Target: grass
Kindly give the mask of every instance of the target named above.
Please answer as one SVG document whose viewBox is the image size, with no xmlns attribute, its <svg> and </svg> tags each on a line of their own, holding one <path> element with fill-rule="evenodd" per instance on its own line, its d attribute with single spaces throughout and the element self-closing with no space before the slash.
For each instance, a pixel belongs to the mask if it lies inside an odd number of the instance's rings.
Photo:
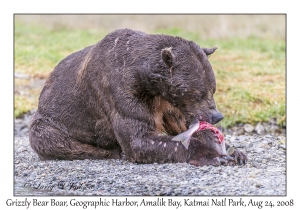
<svg viewBox="0 0 300 210">
<path fill-rule="evenodd" d="M 250 36 L 246 38 L 233 37 L 225 38 L 206 39 L 201 33 L 186 31 L 176 27 L 174 28 L 155 29 L 152 33 L 161 33 L 179 36 L 194 41 L 201 46 L 206 47 L 218 46 L 218 50 L 210 57 L 210 61 L 214 69 L 217 81 L 217 91 L 215 95 L 215 99 L 218 109 L 224 114 L 224 119 L 221 123 L 222 126 L 226 127 L 241 123 L 255 123 L 268 120 L 274 117 L 278 119 L 281 125 L 285 125 L 286 104 L 285 97 L 286 92 L 285 85 L 285 41 L 279 38 L 275 38 Z M 70 54 L 87 46 L 94 44 L 103 38 L 109 31 L 70 29 L 62 27 L 54 28 L 49 28 L 35 24 L 26 24 L 16 21 L 15 26 L 15 72 L 29 74 L 34 78 L 46 78 L 60 60 Z M 20 94 L 20 90 L 28 84 L 16 79 L 15 82 L 15 116 L 18 117 L 30 110 L 37 108 L 37 99 L 42 86 L 34 87 L 29 91 L 31 95 Z"/>
<path fill-rule="evenodd" d="M 25 96 L 15 95 L 15 110 L 14 108 L 15 112 L 15 117 L 21 116 L 22 114 L 26 113 L 31 110 L 35 107 L 36 103 L 35 103 L 31 101 L 26 97 Z"/>
<path fill-rule="evenodd" d="M 22 24 L 16 21 L 15 26 L 15 70 L 19 73 L 26 73 L 31 75 L 34 77 L 47 77 L 48 75 L 58 63 L 61 60 L 71 53 L 98 42 L 106 33 L 102 33 L 93 31 L 68 30 L 62 28 L 58 30 L 40 26 Z"/>
</svg>

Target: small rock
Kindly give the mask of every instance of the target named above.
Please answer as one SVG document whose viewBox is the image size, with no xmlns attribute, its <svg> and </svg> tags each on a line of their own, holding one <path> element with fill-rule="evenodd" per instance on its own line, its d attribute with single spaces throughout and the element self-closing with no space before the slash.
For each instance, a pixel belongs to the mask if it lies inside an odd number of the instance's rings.
<svg viewBox="0 0 300 210">
<path fill-rule="evenodd" d="M 280 136 L 278 137 L 280 144 L 285 144 L 286 142 L 286 138 L 284 136 Z"/>
<path fill-rule="evenodd" d="M 275 118 L 270 118 L 269 121 L 270 124 L 277 124 L 277 119 Z"/>
<path fill-rule="evenodd" d="M 246 132 L 250 133 L 254 131 L 254 126 L 253 126 L 250 124 L 245 124 L 243 127 Z"/>
<path fill-rule="evenodd" d="M 259 169 L 260 167 L 258 163 L 254 162 L 253 162 L 250 164 L 254 167 Z"/>
<path fill-rule="evenodd" d="M 286 145 L 284 144 L 282 144 L 278 147 L 284 149 L 285 150 L 286 149 Z"/>
<path fill-rule="evenodd" d="M 282 132 L 282 130 L 280 126 L 276 125 L 272 125 L 270 128 L 270 132 L 276 134 L 281 134 Z"/>
<path fill-rule="evenodd" d="M 262 161 L 263 164 L 266 164 L 267 162 L 266 158 L 265 160 L 264 158 Z"/>
<path fill-rule="evenodd" d="M 265 129 L 266 132 L 269 133 L 271 129 L 271 126 L 267 123 L 263 122 L 262 124 Z"/>
<path fill-rule="evenodd" d="M 254 151 L 254 152 L 259 153 L 263 152 L 265 150 L 262 148 L 256 148 Z"/>
<path fill-rule="evenodd" d="M 247 140 L 250 142 L 256 142 L 258 140 L 252 136 Z"/>
<path fill-rule="evenodd" d="M 234 126 L 231 128 L 233 131 L 236 131 L 240 128 L 238 126 Z"/>
<path fill-rule="evenodd" d="M 255 132 L 256 130 L 257 134 L 262 135 L 265 133 L 265 129 L 263 125 L 260 123 L 259 122 L 255 128 Z"/>
<path fill-rule="evenodd" d="M 263 186 L 261 183 L 257 183 L 255 186 L 258 188 L 262 188 Z"/>
<path fill-rule="evenodd" d="M 235 143 L 233 144 L 235 148 L 243 148 L 244 146 L 240 143 Z"/>
<path fill-rule="evenodd" d="M 255 145 L 253 143 L 249 143 L 247 147 L 250 148 L 251 148 Z"/>
<path fill-rule="evenodd" d="M 182 195 L 185 196 L 187 196 L 189 194 L 189 190 L 187 189 L 186 189 L 182 191 Z"/>
<path fill-rule="evenodd" d="M 244 134 L 244 130 L 241 126 L 241 128 L 239 128 L 235 131 L 234 132 L 235 135 L 239 136 Z"/>
<path fill-rule="evenodd" d="M 172 195 L 172 188 L 168 188 L 162 192 L 162 195 L 167 195 L 168 196 Z"/>
<path fill-rule="evenodd" d="M 268 134 L 264 136 L 266 137 L 264 138 L 270 138 L 268 139 L 272 138 L 272 136 Z"/>
<path fill-rule="evenodd" d="M 231 136 L 230 139 L 231 142 L 236 141 L 236 136 Z"/>
<path fill-rule="evenodd" d="M 181 189 L 178 188 L 174 190 L 175 194 L 176 195 L 180 195 L 181 193 Z"/>
<path fill-rule="evenodd" d="M 238 136 L 237 139 L 238 140 L 241 142 L 243 142 L 248 141 L 249 137 L 248 135 L 240 135 L 242 136 Z"/>
</svg>

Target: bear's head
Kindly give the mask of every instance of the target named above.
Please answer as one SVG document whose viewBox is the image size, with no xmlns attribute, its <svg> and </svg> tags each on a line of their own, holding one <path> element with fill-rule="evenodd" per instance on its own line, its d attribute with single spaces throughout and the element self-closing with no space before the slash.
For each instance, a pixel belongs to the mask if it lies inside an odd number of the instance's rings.
<svg viewBox="0 0 300 210">
<path fill-rule="evenodd" d="M 201 48 L 193 42 L 188 42 L 188 44 L 185 43 L 176 47 L 166 47 L 161 50 L 161 60 L 168 75 L 167 83 L 168 88 L 163 88 L 161 92 L 162 96 L 174 106 L 178 108 L 182 112 L 186 119 L 187 125 L 189 125 L 198 121 L 204 121 L 215 124 L 223 119 L 223 115 L 217 110 L 213 95 L 216 90 L 216 82 L 214 73 L 211 65 L 207 57 L 212 54 L 217 48 L 215 47 L 210 49 L 206 48 Z"/>
</svg>

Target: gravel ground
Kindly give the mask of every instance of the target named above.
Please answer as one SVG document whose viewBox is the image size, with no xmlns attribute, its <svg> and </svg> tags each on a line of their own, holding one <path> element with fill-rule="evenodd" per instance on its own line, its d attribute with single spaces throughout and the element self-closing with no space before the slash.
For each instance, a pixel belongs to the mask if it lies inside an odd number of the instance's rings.
<svg viewBox="0 0 300 210">
<path fill-rule="evenodd" d="M 221 195 L 225 196 L 234 195 L 286 195 L 286 159 L 285 136 L 278 136 L 266 135 L 262 136 L 254 134 L 255 135 L 226 136 L 225 140 L 248 155 L 249 161 L 246 166 L 221 166 L 217 167 L 211 166 L 197 167 L 184 163 L 162 164 L 135 164 L 122 160 L 92 160 L 58 161 L 40 161 L 37 156 L 30 147 L 28 137 L 15 137 L 14 175 L 15 177 L 15 195 L 110 195 L 177 195 L 181 196 L 196 195 Z"/>
</svg>

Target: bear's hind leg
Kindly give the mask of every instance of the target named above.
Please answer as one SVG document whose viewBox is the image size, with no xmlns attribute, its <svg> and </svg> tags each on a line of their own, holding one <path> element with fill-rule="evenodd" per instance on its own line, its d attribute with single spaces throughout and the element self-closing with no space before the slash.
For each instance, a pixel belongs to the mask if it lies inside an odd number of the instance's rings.
<svg viewBox="0 0 300 210">
<path fill-rule="evenodd" d="M 36 152 L 41 160 L 53 160 L 58 159 L 62 160 L 95 159 L 119 159 L 121 156 L 121 149 L 117 147 L 116 149 L 107 150 L 102 148 L 87 144 L 82 143 L 73 138 L 62 135 L 58 129 L 53 128 L 49 126 L 45 126 L 41 129 L 37 129 L 37 127 L 31 126 L 30 136 L 29 138 L 32 149 Z"/>
</svg>

